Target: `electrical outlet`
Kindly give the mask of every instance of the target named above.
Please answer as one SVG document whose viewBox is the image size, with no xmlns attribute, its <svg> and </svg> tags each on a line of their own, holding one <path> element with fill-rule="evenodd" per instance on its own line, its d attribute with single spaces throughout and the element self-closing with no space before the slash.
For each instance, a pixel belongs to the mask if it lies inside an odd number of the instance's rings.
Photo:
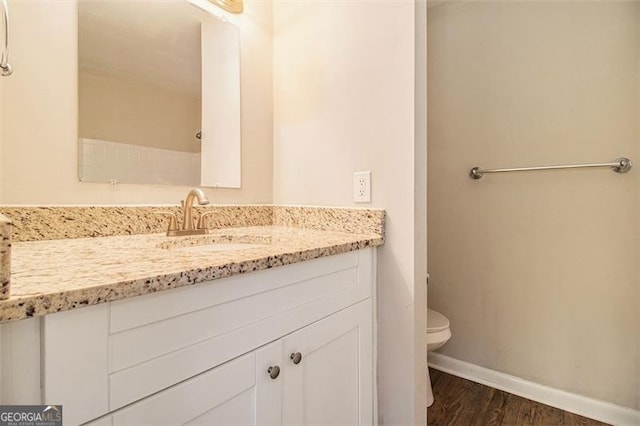
<svg viewBox="0 0 640 426">
<path fill-rule="evenodd" d="M 354 179 L 353 183 L 354 197 L 354 202 L 363 203 L 367 203 L 371 202 L 371 171 L 366 171 L 364 172 L 355 172 L 353 175 Z"/>
</svg>

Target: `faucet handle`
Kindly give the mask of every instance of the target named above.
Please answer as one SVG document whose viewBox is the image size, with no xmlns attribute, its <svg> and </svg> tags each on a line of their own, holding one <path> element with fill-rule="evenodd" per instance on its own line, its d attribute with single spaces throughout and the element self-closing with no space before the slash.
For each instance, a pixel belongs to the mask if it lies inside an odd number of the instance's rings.
<svg viewBox="0 0 640 426">
<path fill-rule="evenodd" d="M 177 217 L 175 213 L 167 211 L 162 211 L 153 213 L 157 215 L 168 216 L 169 216 L 169 223 L 167 231 L 167 233 L 178 230 L 177 221 Z"/>
<path fill-rule="evenodd" d="M 205 225 L 206 225 L 206 217 L 214 214 L 218 212 L 212 211 L 207 211 L 209 212 L 204 212 L 200 215 L 198 220 L 196 229 L 207 229 Z"/>
</svg>

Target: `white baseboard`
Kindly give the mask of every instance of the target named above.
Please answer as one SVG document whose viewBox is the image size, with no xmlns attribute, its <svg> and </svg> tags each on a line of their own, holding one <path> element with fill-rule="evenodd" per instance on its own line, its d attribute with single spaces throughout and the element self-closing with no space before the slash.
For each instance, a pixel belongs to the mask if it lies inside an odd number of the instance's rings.
<svg viewBox="0 0 640 426">
<path fill-rule="evenodd" d="M 614 425 L 627 426 L 632 426 L 640 425 L 640 411 L 553 388 L 522 379 L 517 377 L 455 359 L 435 352 L 430 352 L 428 356 L 429 366 L 435 369 L 485 385 L 510 393 L 573 413 Z"/>
</svg>

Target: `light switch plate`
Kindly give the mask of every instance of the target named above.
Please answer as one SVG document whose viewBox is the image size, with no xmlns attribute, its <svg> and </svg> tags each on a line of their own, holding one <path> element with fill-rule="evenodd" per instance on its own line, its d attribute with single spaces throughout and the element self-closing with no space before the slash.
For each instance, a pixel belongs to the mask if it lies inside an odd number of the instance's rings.
<svg viewBox="0 0 640 426">
<path fill-rule="evenodd" d="M 371 202 L 371 171 L 366 171 L 364 172 L 356 172 L 353 174 L 354 180 L 353 179 L 354 202 L 361 203 L 367 203 Z"/>
</svg>

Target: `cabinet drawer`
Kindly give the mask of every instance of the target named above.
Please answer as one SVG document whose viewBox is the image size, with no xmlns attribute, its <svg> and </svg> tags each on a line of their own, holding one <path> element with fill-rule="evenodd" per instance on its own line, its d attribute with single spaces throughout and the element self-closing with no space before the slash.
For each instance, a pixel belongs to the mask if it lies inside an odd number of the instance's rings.
<svg viewBox="0 0 640 426">
<path fill-rule="evenodd" d="M 158 357 L 207 340 L 277 316 L 281 314 L 338 292 L 346 292 L 351 303 L 357 300 L 358 273 L 357 264 L 341 265 L 344 269 L 331 271 L 321 276 L 308 278 L 292 283 L 284 283 L 264 292 L 255 291 L 250 295 L 227 301 L 219 301 L 215 291 L 206 291 L 210 294 L 191 295 L 194 299 L 207 301 L 209 305 L 174 317 L 164 318 L 148 324 L 112 333 L 109 343 L 110 355 L 110 372 L 117 372 Z M 220 284 L 227 285 L 241 286 L 251 290 L 263 283 L 257 276 Z M 130 301 L 126 309 L 132 311 L 144 310 L 134 301 Z M 216 282 L 196 290 L 216 290 Z M 111 317 L 117 314 L 115 305 L 111 312 Z M 162 297 L 172 297 L 172 294 L 161 294 Z M 159 308 L 149 308 L 154 314 Z"/>
</svg>

